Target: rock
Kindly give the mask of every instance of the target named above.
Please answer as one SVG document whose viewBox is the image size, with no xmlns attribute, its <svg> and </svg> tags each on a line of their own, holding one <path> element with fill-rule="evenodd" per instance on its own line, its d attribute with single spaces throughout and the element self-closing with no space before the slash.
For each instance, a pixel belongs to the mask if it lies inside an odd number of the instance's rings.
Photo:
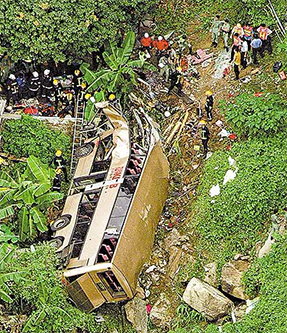
<svg viewBox="0 0 287 333">
<path fill-rule="evenodd" d="M 180 245 L 180 235 L 177 229 L 175 227 L 169 234 L 166 238 L 164 242 L 165 247 L 166 251 L 169 251 L 172 246 Z"/>
<path fill-rule="evenodd" d="M 169 312 L 170 310 L 171 304 L 169 300 L 162 294 L 163 295 L 160 295 L 159 299 L 152 308 L 150 314 L 150 319 L 152 323 L 156 326 L 163 328 L 166 328 L 170 326 L 170 322 L 172 318 Z"/>
<path fill-rule="evenodd" d="M 204 281 L 210 285 L 214 287 L 216 287 L 218 283 L 217 276 L 217 265 L 214 261 L 213 263 L 210 263 L 204 266 L 205 274 L 205 276 Z"/>
<path fill-rule="evenodd" d="M 141 299 L 135 296 L 132 300 L 125 305 L 125 309 L 127 320 L 131 322 L 138 333 L 147 333 L 148 317 L 146 309 L 146 302 Z"/>
<path fill-rule="evenodd" d="M 170 250 L 169 262 L 167 268 L 167 276 L 173 279 L 175 275 L 178 270 L 179 266 L 181 262 L 182 253 L 183 253 L 182 249 L 178 248 L 173 246 Z"/>
<path fill-rule="evenodd" d="M 247 271 L 249 267 L 249 262 L 242 260 L 235 260 L 237 261 L 233 261 L 229 262 L 223 266 L 222 271 L 221 278 L 221 282 L 222 290 L 230 295 L 243 300 L 249 299 L 248 298 L 244 293 L 244 288 L 243 284 L 241 280 L 242 280 L 243 273 Z"/>
<path fill-rule="evenodd" d="M 241 260 L 248 261 L 250 260 L 250 256 L 241 254 L 237 254 L 234 256 L 234 260 Z"/>
<path fill-rule="evenodd" d="M 143 288 L 139 286 L 137 286 L 136 291 L 136 296 L 141 299 L 145 299 L 146 295 L 145 297 L 145 292 Z"/>
<path fill-rule="evenodd" d="M 230 313 L 233 305 L 232 301 L 225 296 L 218 290 L 207 283 L 199 279 L 194 277 L 189 283 L 183 295 L 183 300 L 193 308 L 197 311 L 201 313 L 209 320 L 213 321 Z"/>
<path fill-rule="evenodd" d="M 242 303 L 238 305 L 234 308 L 234 314 L 236 321 L 240 321 L 244 316 L 246 313 L 247 306 L 245 302 L 243 303 Z"/>
</svg>

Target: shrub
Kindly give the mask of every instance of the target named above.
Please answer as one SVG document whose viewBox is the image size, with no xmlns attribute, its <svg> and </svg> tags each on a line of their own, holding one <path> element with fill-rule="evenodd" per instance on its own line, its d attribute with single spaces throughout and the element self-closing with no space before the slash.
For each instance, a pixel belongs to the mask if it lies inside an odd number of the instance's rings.
<svg viewBox="0 0 287 333">
<path fill-rule="evenodd" d="M 198 197 L 191 206 L 192 214 L 191 225 L 195 227 L 200 237 L 199 244 L 204 249 L 208 249 L 213 257 L 230 258 L 235 251 L 244 252 L 251 248 L 260 237 L 272 213 L 276 210 L 286 206 L 287 184 L 287 141 L 285 132 L 272 138 L 258 138 L 248 142 L 235 143 L 231 152 L 217 152 L 206 162 L 201 183 L 198 190 Z M 230 167 L 227 160 L 229 155 L 236 160 L 238 171 L 235 179 L 223 185 L 223 179 L 226 172 Z M 218 183 L 220 185 L 221 191 L 220 195 L 211 198 L 209 194 L 210 188 Z"/>
<path fill-rule="evenodd" d="M 3 150 L 17 157 L 28 157 L 31 155 L 38 157 L 43 164 L 51 164 L 56 150 L 61 148 L 68 158 L 71 150 L 71 138 L 58 129 L 52 129 L 46 124 L 39 120 L 28 115 L 24 115 L 20 120 L 7 120 L 1 133 L 3 141 Z"/>
<path fill-rule="evenodd" d="M 282 131 L 286 129 L 287 119 L 287 102 L 278 95 L 272 94 L 266 94 L 260 97 L 258 97 L 245 93 L 237 97 L 233 103 L 221 102 L 221 107 L 224 111 L 226 120 L 230 123 L 234 131 L 240 136 L 246 135 L 250 137 L 259 136 L 267 136 Z"/>
</svg>

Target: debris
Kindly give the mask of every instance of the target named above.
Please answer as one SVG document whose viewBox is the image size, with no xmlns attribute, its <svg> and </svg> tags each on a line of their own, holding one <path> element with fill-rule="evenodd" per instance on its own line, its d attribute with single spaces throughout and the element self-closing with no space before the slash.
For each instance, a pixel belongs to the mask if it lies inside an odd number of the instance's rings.
<svg viewBox="0 0 287 333">
<path fill-rule="evenodd" d="M 95 321 L 98 323 L 105 322 L 105 319 L 102 317 L 104 316 L 98 315 L 96 316 L 95 317 Z"/>
<path fill-rule="evenodd" d="M 235 179 L 237 171 L 236 169 L 236 171 L 228 170 L 225 175 L 224 177 L 223 184 L 224 185 L 231 180 Z"/>
<path fill-rule="evenodd" d="M 152 272 L 157 268 L 156 265 L 153 265 L 149 267 L 146 271 L 146 273 L 151 273 Z"/>
<path fill-rule="evenodd" d="M 216 196 L 220 194 L 220 188 L 219 184 L 212 186 L 212 188 L 210 190 L 210 196 L 212 197 Z"/>
<path fill-rule="evenodd" d="M 212 152 L 208 152 L 206 158 L 205 157 L 206 160 L 210 158 L 213 154 Z"/>
<path fill-rule="evenodd" d="M 223 126 L 223 122 L 221 120 L 217 120 L 215 124 L 219 127 L 221 128 Z"/>
</svg>

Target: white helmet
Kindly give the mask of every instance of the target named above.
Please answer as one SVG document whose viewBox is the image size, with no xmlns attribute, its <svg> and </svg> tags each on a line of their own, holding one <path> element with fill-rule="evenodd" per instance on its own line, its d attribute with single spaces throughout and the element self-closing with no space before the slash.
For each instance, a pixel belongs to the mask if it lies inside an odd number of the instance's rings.
<svg viewBox="0 0 287 333">
<path fill-rule="evenodd" d="M 145 38 L 148 38 L 149 36 L 148 32 L 147 34 L 146 32 L 144 35 Z"/>
<path fill-rule="evenodd" d="M 35 78 L 39 77 L 39 76 L 38 72 L 34 71 L 32 74 L 34 78 L 35 76 Z"/>
<path fill-rule="evenodd" d="M 158 38 L 159 41 L 163 40 L 163 38 L 164 37 L 160 36 Z"/>
<path fill-rule="evenodd" d="M 47 76 L 50 74 L 50 70 L 48 69 L 47 68 L 44 72 L 44 75 Z"/>
<path fill-rule="evenodd" d="M 17 79 L 16 78 L 14 74 L 10 74 L 9 77 L 9 79 L 13 80 Z"/>
</svg>

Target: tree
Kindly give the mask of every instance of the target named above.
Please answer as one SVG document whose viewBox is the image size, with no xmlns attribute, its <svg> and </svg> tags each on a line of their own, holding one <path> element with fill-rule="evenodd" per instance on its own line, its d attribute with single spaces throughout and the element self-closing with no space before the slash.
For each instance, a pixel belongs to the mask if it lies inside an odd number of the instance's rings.
<svg viewBox="0 0 287 333">
<path fill-rule="evenodd" d="M 135 42 L 135 33 L 131 31 L 126 34 L 121 46 L 122 47 L 117 47 L 114 43 L 110 43 L 109 52 L 107 51 L 103 52 L 103 57 L 108 68 L 99 69 L 96 73 L 89 69 L 89 65 L 85 63 L 81 65 L 81 69 L 84 74 L 84 79 L 88 84 L 87 91 L 97 91 L 95 95 L 97 102 L 107 98 L 106 94 L 111 92 L 116 93 L 119 98 L 122 96 L 132 91 L 133 86 L 137 84 L 135 68 L 143 68 L 153 70 L 155 69 L 153 65 L 147 62 L 145 56 L 142 54 L 139 55 L 139 59 L 131 59 L 131 57 Z M 94 108 L 93 104 L 90 100 L 85 111 L 87 120 L 90 119 Z"/>
<path fill-rule="evenodd" d="M 8 173 L 4 172 L 0 174 L 0 221 L 16 214 L 19 220 L 19 235 L 21 240 L 34 237 L 37 229 L 42 232 L 47 231 L 46 218 L 43 212 L 44 212 L 51 203 L 55 201 L 63 198 L 63 193 L 51 192 L 51 181 L 54 176 L 54 171 L 43 165 L 38 159 L 31 155 L 27 160 L 27 170 L 20 176 L 19 174 L 17 179 L 13 179 Z"/>
<path fill-rule="evenodd" d="M 53 59 L 57 61 L 62 61 L 76 57 L 81 57 L 90 53 L 95 50 L 107 40 L 117 40 L 127 28 L 135 27 L 139 19 L 157 0 L 148 1 L 144 0 L 111 0 L 107 0 L 95 1 L 91 0 L 81 1 L 51 0 L 47 1 L 41 0 L 9 0 L 11 1 L 0 1 L 0 29 L 2 37 L 2 47 L 1 54 L 6 49 L 13 60 L 26 59 L 31 59 L 46 60 Z"/>
</svg>

